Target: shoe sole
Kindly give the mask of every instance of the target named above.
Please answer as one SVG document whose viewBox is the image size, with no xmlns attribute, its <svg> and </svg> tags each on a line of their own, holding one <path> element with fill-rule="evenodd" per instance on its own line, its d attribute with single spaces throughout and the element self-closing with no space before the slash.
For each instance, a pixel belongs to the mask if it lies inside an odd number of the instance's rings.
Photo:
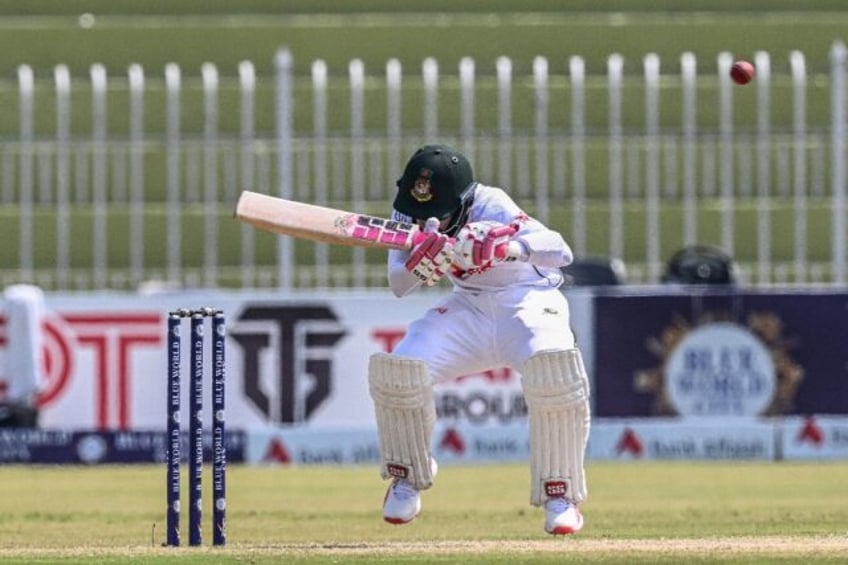
<svg viewBox="0 0 848 565">
<path fill-rule="evenodd" d="M 576 533 L 582 529 L 583 525 L 583 519 L 581 514 L 579 524 L 573 527 L 569 526 L 557 526 L 550 530 L 546 528 L 545 529 L 546 532 L 552 535 L 570 535 Z"/>
<path fill-rule="evenodd" d="M 577 532 L 582 528 L 575 528 L 564 526 L 554 527 L 551 531 L 546 529 L 546 532 L 552 535 L 569 535 Z"/>
<path fill-rule="evenodd" d="M 384 517 L 384 521 L 390 524 L 395 525 L 402 525 L 407 524 L 414 520 L 418 516 L 416 515 L 409 519 L 405 520 L 400 518 Z"/>
</svg>

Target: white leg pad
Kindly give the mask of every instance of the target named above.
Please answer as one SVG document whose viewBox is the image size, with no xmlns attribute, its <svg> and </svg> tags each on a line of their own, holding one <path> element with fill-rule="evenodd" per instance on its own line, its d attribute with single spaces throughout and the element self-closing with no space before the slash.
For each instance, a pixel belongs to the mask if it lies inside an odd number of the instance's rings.
<svg viewBox="0 0 848 565">
<path fill-rule="evenodd" d="M 528 409 L 530 432 L 531 486 L 531 505 L 540 506 L 550 497 L 565 496 L 577 503 L 582 502 L 588 494 L 584 469 L 584 457 L 590 429 L 589 385 L 579 349 L 564 351 L 541 352 L 529 359 L 521 371 L 523 391 Z"/>
<path fill-rule="evenodd" d="M 369 390 L 374 403 L 380 445 L 383 461 L 381 472 L 384 479 L 393 478 L 406 479 L 419 490 L 427 489 L 432 485 L 434 473 L 431 464 L 431 439 L 436 418 L 432 384 L 427 365 L 423 361 L 381 353 L 371 355 L 369 366 Z"/>
</svg>

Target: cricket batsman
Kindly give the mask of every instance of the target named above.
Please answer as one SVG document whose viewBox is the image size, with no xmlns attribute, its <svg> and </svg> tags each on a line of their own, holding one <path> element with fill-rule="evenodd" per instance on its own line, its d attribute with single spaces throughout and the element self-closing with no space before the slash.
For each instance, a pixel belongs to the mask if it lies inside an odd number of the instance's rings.
<svg viewBox="0 0 848 565">
<path fill-rule="evenodd" d="M 454 291 L 409 326 L 408 331 L 390 354 L 374 354 L 369 361 L 369 388 L 374 404 L 382 456 L 381 475 L 391 481 L 383 503 L 383 518 L 394 525 L 411 522 L 421 511 L 421 492 L 431 487 L 438 468 L 431 454 L 431 438 L 436 417 L 433 396 L 434 383 L 505 366 L 520 371 L 530 426 L 530 504 L 545 508 L 545 532 L 556 535 L 576 533 L 584 526 L 579 506 L 587 497 L 584 457 L 590 427 L 589 382 L 570 326 L 568 302 L 558 289 L 564 279 L 560 268 L 572 262 L 572 251 L 561 235 L 529 216 L 501 189 L 476 182 L 468 158 L 446 145 L 427 145 L 414 152 L 398 182 L 392 219 L 417 223 L 428 235 L 412 249 L 388 252 L 388 280 L 393 293 L 400 298 L 449 277 Z"/>
</svg>

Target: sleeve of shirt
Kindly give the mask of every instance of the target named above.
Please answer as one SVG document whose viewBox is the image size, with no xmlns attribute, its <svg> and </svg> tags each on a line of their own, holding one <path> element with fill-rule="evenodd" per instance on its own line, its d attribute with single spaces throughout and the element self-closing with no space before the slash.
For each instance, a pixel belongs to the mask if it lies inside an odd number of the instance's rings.
<svg viewBox="0 0 848 565">
<path fill-rule="evenodd" d="M 534 219 L 529 222 L 540 225 L 541 229 L 521 230 L 514 239 L 519 242 L 527 253 L 526 261 L 539 267 L 558 268 L 568 265 L 573 261 L 573 253 L 570 247 L 559 233 L 549 229 Z"/>
<path fill-rule="evenodd" d="M 573 252 L 560 233 L 552 230 L 539 221 L 529 216 L 504 192 L 500 191 L 493 200 L 494 216 L 501 216 L 498 220 L 504 223 L 516 223 L 521 227 L 513 239 L 521 244 L 524 253 L 520 259 L 536 266 L 550 268 L 559 268 L 570 264 L 573 260 Z"/>
</svg>

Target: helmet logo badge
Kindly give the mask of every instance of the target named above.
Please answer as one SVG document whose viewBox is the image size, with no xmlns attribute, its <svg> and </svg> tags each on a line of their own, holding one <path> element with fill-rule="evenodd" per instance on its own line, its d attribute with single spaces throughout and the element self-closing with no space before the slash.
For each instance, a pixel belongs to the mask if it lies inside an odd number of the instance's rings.
<svg viewBox="0 0 848 565">
<path fill-rule="evenodd" d="M 432 200 L 433 196 L 431 184 L 430 180 L 432 175 L 432 171 L 426 168 L 421 168 L 418 178 L 414 182 L 410 192 L 413 199 L 420 203 L 423 203 Z"/>
</svg>

